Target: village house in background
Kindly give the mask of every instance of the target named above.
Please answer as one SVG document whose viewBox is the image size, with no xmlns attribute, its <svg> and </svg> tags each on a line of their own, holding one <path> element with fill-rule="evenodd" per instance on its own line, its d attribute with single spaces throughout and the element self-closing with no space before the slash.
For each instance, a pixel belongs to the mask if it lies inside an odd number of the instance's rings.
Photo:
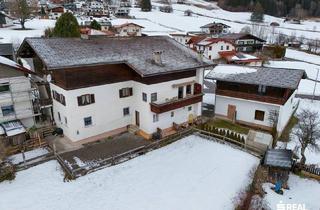
<svg viewBox="0 0 320 210">
<path fill-rule="evenodd" d="M 203 71 L 205 67 L 211 66 L 203 60 L 199 60 L 197 53 L 179 44 L 170 38 L 162 36 L 146 37 L 113 38 L 92 40 L 60 38 L 56 39 L 26 38 L 18 52 L 18 56 L 26 58 L 33 67 L 35 72 L 43 78 L 50 78 L 50 91 L 53 99 L 53 112 L 56 125 L 63 129 L 64 135 L 72 141 L 89 140 L 96 140 L 128 130 L 134 131 L 145 138 L 150 139 L 154 135 L 163 136 L 171 131 L 195 122 L 201 113 Z M 69 52 L 70 56 L 66 57 L 64 52 Z"/>
<path fill-rule="evenodd" d="M 200 27 L 202 33 L 208 34 L 214 36 L 218 35 L 223 34 L 229 33 L 229 30 L 231 27 L 227 25 L 226 24 L 213 22 Z"/>
<path fill-rule="evenodd" d="M 144 27 L 134 23 L 125 23 L 120 25 L 115 25 L 111 28 L 114 30 L 116 36 L 122 36 L 120 37 L 131 36 L 142 36 L 142 30 Z"/>
<path fill-rule="evenodd" d="M 212 80 L 216 81 L 215 100 L 215 115 L 219 117 L 256 128 L 271 131 L 275 126 L 279 134 L 282 132 L 297 107 L 297 102 L 294 100 L 300 80 L 307 77 L 303 70 L 281 69 L 277 68 L 257 67 L 244 67 L 232 65 L 219 65 L 206 75 L 206 79 Z"/>
<path fill-rule="evenodd" d="M 1 56 L 0 57 L 0 109 L 0 140 L 4 141 L 6 145 L 14 145 L 22 143 L 25 139 L 25 135 L 26 129 L 32 127 L 35 123 L 34 117 L 37 115 L 34 112 L 33 101 L 33 97 L 32 92 L 35 90 L 31 87 L 31 83 L 27 75 L 34 73 L 29 70 L 19 65 L 13 61 Z"/>
<path fill-rule="evenodd" d="M 236 51 L 241 52 L 249 53 L 253 53 L 257 51 L 261 51 L 263 46 L 263 45 L 266 41 L 255 36 L 251 34 L 235 33 L 231 33 L 229 34 L 225 34 L 218 37 L 228 40 L 234 44 L 236 48 Z"/>
</svg>

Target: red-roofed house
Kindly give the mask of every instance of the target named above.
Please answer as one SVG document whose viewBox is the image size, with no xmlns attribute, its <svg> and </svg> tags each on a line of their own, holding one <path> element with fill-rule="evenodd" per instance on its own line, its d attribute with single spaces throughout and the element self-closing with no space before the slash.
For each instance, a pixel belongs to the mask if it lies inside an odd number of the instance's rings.
<svg viewBox="0 0 320 210">
<path fill-rule="evenodd" d="M 117 25 L 116 25 L 113 27 L 115 31 L 117 37 L 118 36 L 142 36 L 142 30 L 144 27 L 134 23 L 123 23 L 125 24 Z"/>
<path fill-rule="evenodd" d="M 228 64 L 233 64 L 251 66 L 262 66 L 262 59 L 252 55 L 246 54 L 240 52 L 232 51 L 221 51 L 223 52 L 219 52 L 219 54 L 224 61 Z"/>
</svg>

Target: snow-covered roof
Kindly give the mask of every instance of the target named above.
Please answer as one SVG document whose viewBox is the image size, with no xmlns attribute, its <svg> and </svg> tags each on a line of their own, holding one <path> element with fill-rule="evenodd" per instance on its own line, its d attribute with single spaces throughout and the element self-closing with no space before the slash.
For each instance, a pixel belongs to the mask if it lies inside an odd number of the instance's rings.
<svg viewBox="0 0 320 210">
<path fill-rule="evenodd" d="M 13 136 L 23 133 L 27 132 L 26 131 L 21 122 L 17 120 L 18 121 L 13 121 L 2 123 L 1 122 L 1 126 L 4 130 L 7 136 Z"/>
<path fill-rule="evenodd" d="M 217 26 L 220 26 L 224 28 L 229 28 L 231 27 L 223 23 L 219 23 L 213 22 L 214 23 L 210 23 L 200 27 L 201 28 L 209 28 Z"/>
<path fill-rule="evenodd" d="M 212 65 L 205 59 L 201 61 L 197 53 L 188 48 L 183 46 L 167 36 L 148 36 L 144 37 L 122 37 L 88 40 L 76 38 L 26 38 L 24 42 L 17 53 L 23 58 L 22 51 L 30 46 L 50 70 L 83 66 L 88 65 L 94 65 L 114 63 L 124 63 L 128 65 L 141 75 L 146 76 L 156 75 L 166 73 L 183 71 Z M 156 64 L 153 60 L 153 53 L 157 51 L 162 51 L 162 65 Z"/>
<path fill-rule="evenodd" d="M 292 152 L 291 150 L 281 149 L 268 149 L 264 158 L 264 165 L 276 167 L 287 168 L 291 168 L 293 163 L 292 156 Z"/>
<path fill-rule="evenodd" d="M 249 67 L 233 65 L 217 65 L 211 72 L 206 75 L 206 79 L 211 79 L 221 81 L 249 84 L 262 85 L 274 87 L 295 89 L 298 87 L 299 83 L 302 78 L 306 78 L 307 76 L 304 70 L 297 70 L 281 68 L 259 67 Z"/>
<path fill-rule="evenodd" d="M 30 70 L 26 68 L 11 60 L 5 57 L 1 56 L 0 57 L 0 65 L 3 65 L 14 68 L 15 69 L 26 73 L 33 74 L 35 73 Z"/>
</svg>

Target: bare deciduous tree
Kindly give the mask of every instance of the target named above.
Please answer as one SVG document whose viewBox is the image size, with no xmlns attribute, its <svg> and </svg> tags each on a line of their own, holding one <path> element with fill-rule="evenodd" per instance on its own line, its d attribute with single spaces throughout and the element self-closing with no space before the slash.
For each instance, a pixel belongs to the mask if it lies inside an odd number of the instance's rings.
<svg viewBox="0 0 320 210">
<path fill-rule="evenodd" d="M 293 132 L 293 133 L 297 138 L 300 144 L 300 153 L 301 157 L 300 164 L 304 165 L 306 161 L 305 151 L 307 148 L 313 150 L 319 151 L 320 147 L 319 142 L 320 144 L 320 120 L 318 112 L 317 112 L 304 109 L 297 115 L 298 121 L 297 127 Z"/>
<path fill-rule="evenodd" d="M 9 3 L 9 8 L 11 15 L 18 19 L 21 25 L 21 29 L 25 30 L 25 23 L 31 16 L 32 10 L 35 6 L 35 1 L 28 1 L 27 3 L 27 0 L 10 0 Z"/>
</svg>

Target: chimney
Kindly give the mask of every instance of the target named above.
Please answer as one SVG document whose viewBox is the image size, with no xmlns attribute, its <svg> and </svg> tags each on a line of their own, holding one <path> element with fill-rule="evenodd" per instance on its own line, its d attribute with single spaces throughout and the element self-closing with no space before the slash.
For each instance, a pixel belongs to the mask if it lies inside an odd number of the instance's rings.
<svg viewBox="0 0 320 210">
<path fill-rule="evenodd" d="M 153 60 L 156 64 L 160 65 L 164 65 L 162 63 L 162 59 L 161 56 L 162 58 L 162 53 L 164 52 L 160 51 L 156 51 L 154 52 L 153 53 Z"/>
</svg>

